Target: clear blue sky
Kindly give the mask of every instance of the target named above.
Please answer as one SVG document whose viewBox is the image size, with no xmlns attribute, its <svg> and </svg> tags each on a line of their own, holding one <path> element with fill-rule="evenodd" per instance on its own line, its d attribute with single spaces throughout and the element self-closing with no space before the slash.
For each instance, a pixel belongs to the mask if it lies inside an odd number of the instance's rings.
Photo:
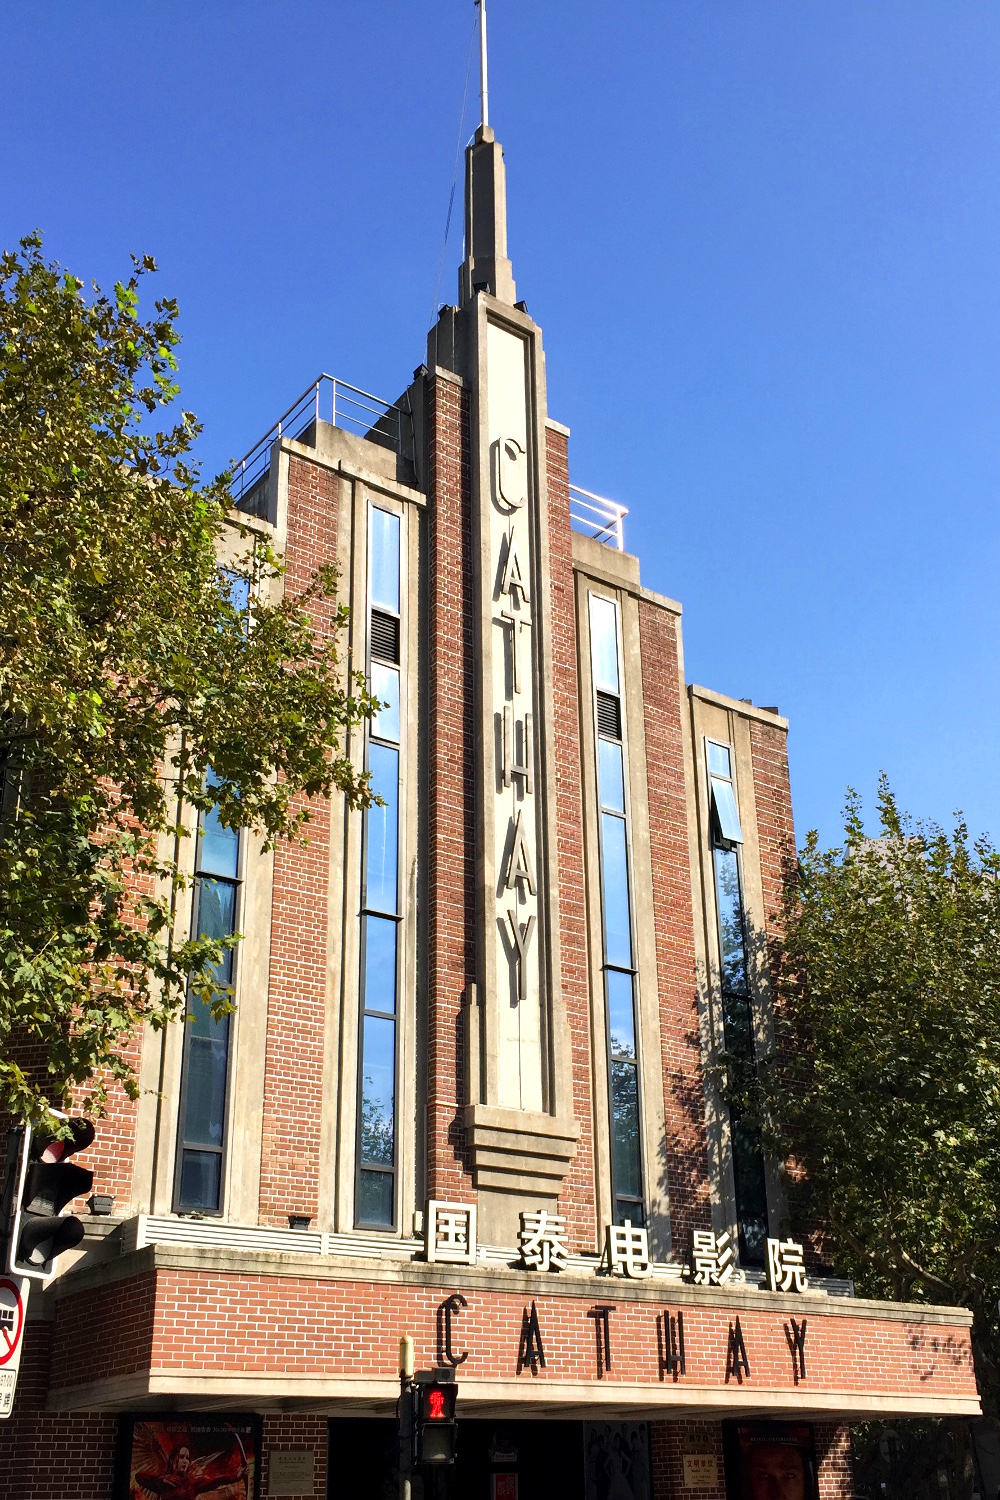
<svg viewBox="0 0 1000 1500">
<path fill-rule="evenodd" d="M 955 808 L 1000 839 L 997 672 L 1000 450 L 1000 9 L 963 0 L 663 0 L 612 7 L 604 0 L 490 0 L 491 117 L 507 153 L 511 253 L 519 290 L 545 331 L 551 415 L 570 425 L 573 480 L 628 504 L 627 538 L 649 586 L 684 601 L 688 678 L 788 714 L 797 828 L 835 839 L 847 782 L 870 798 L 882 767 L 911 811 L 947 822 Z M 204 420 L 203 463 L 213 471 L 244 451 L 322 368 L 392 398 L 423 358 L 447 210 L 473 10 L 470 0 L 78 4 L 5 7 L 2 243 L 41 226 L 51 256 L 108 285 L 137 251 L 158 257 L 160 289 L 181 301 L 183 398 Z M 453 300 L 460 249 L 461 183 L 440 295 Z M 466 124 L 475 126 L 475 72 Z"/>
</svg>

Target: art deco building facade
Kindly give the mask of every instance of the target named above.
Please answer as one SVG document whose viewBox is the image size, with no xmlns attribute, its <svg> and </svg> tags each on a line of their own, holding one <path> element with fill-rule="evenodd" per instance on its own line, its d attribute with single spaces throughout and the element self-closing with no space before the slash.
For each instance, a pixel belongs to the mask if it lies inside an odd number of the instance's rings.
<svg viewBox="0 0 1000 1500">
<path fill-rule="evenodd" d="M 314 808 L 308 844 L 264 854 L 254 839 L 205 826 L 184 928 L 244 933 L 230 971 L 238 1009 L 219 1024 L 195 1001 L 192 1021 L 135 1040 L 143 1090 L 136 1106 L 119 1097 L 86 1159 L 115 1205 L 32 1304 L 15 1412 L 0 1430 L 0 1495 L 9 1498 L 246 1492 L 249 1467 L 263 1493 L 337 1497 L 392 1494 L 398 1337 L 411 1333 L 421 1367 L 458 1361 L 459 1459 L 452 1494 L 773 1500 L 851 1494 L 847 1423 L 873 1415 L 978 1412 L 966 1315 L 960 1310 L 867 1303 L 817 1265 L 799 1270 L 786 1234 L 779 1177 L 748 1126 L 726 1112 L 711 1067 L 724 1047 L 751 1058 L 770 1044 L 770 949 L 793 839 L 784 718 L 685 681 L 680 605 L 642 586 L 638 561 L 623 548 L 621 512 L 570 486 L 569 431 L 548 415 L 541 331 L 517 296 L 507 254 L 503 153 L 484 126 L 466 156 L 466 248 L 457 306 L 443 308 L 409 390 L 391 407 L 323 379 L 239 471 L 243 519 L 287 556 L 289 589 L 334 562 L 351 612 L 349 652 L 384 706 L 349 752 L 370 771 L 382 803 L 363 815 L 333 799 Z M 239 1462 L 219 1459 L 228 1433 L 239 1434 Z"/>
</svg>

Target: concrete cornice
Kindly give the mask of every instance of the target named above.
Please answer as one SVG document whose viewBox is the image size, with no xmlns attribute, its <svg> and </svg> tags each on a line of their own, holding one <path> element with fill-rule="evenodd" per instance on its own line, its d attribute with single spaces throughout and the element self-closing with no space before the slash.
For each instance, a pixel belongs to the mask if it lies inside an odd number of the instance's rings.
<svg viewBox="0 0 1000 1500">
<path fill-rule="evenodd" d="M 973 1314 L 962 1308 L 832 1297 L 824 1293 L 786 1294 L 768 1293 L 742 1283 L 726 1287 L 696 1287 L 680 1281 L 631 1281 L 619 1277 L 575 1275 L 569 1272 L 543 1273 L 439 1263 L 386 1261 L 375 1258 L 296 1254 L 266 1251 L 245 1251 L 156 1243 L 113 1259 L 102 1261 L 60 1278 L 54 1288 L 57 1300 L 158 1270 L 236 1276 L 288 1277 L 313 1281 L 341 1281 L 521 1295 L 592 1299 L 612 1293 L 617 1300 L 738 1311 L 877 1320 L 915 1325 L 971 1326 Z"/>
<path fill-rule="evenodd" d="M 567 426 L 547 416 L 545 422 L 546 427 L 551 429 L 566 437 L 568 439 L 571 435 L 571 429 Z"/>
<path fill-rule="evenodd" d="M 679 1415 L 723 1418 L 731 1415 L 855 1420 L 880 1414 L 978 1416 L 982 1410 L 976 1397 L 933 1397 L 921 1392 L 894 1395 L 876 1391 L 834 1390 L 779 1390 L 734 1384 L 723 1388 L 687 1383 L 638 1384 L 609 1377 L 600 1382 L 566 1381 L 554 1378 L 479 1379 L 459 1371 L 460 1409 L 464 1415 L 507 1416 L 522 1410 L 537 1416 L 588 1417 Z M 342 1373 L 331 1375 L 271 1371 L 214 1373 L 201 1368 L 169 1367 L 51 1390 L 47 1404 L 49 1410 L 124 1409 L 133 1406 L 168 1408 L 178 1405 L 206 1409 L 245 1402 L 258 1409 L 326 1410 L 335 1415 L 356 1408 L 371 1413 L 373 1406 L 390 1415 L 398 1397 L 398 1380 Z"/>
<path fill-rule="evenodd" d="M 689 684 L 689 691 L 692 697 L 726 709 L 745 717 L 751 718 L 788 731 L 789 720 L 779 714 L 767 709 L 694 684 Z"/>
<path fill-rule="evenodd" d="M 292 439 L 281 438 L 281 452 L 292 454 L 349 480 L 363 483 L 367 488 L 380 491 L 397 499 L 425 507 L 428 499 L 424 493 L 401 482 L 376 473 L 359 465 L 345 463 L 343 458 L 333 458 L 320 454 L 316 449 Z"/>
</svg>

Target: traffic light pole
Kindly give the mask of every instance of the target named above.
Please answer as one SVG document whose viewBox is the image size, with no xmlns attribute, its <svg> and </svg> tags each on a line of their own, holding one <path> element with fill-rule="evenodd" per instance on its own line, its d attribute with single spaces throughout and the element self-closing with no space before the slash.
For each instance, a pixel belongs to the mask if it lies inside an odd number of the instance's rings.
<svg viewBox="0 0 1000 1500">
<path fill-rule="evenodd" d="M 413 1448 L 413 1400 L 414 1348 L 412 1338 L 405 1334 L 400 1340 L 399 1448 L 399 1500 L 411 1500 Z"/>
</svg>

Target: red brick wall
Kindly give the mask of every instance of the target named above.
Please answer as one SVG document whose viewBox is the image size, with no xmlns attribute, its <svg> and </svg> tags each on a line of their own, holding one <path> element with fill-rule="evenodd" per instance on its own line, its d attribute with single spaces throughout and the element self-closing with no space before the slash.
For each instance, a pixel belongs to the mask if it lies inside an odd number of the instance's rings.
<svg viewBox="0 0 1000 1500">
<path fill-rule="evenodd" d="M 818 1467 L 818 1484 L 820 1500 L 850 1500 L 854 1492 L 853 1471 L 849 1427 L 831 1423 L 817 1423 L 814 1427 L 814 1437 Z"/>
<path fill-rule="evenodd" d="M 583 857 L 580 736 L 575 595 L 569 505 L 568 439 L 563 435 L 547 429 L 547 473 L 555 747 L 554 788 L 558 818 L 557 844 L 559 875 L 561 982 L 571 1046 L 574 1115 L 581 1130 L 576 1152 L 559 1205 L 566 1215 L 571 1247 L 589 1251 L 595 1248 L 597 1235 L 594 1160 L 586 884 Z"/>
<path fill-rule="evenodd" d="M 750 731 L 755 799 L 766 929 L 774 967 L 776 942 L 780 938 L 784 882 L 795 861 L 795 842 L 787 752 L 787 735 L 783 728 L 750 719 Z"/>
<path fill-rule="evenodd" d="M 111 1493 L 117 1418 L 112 1414 L 86 1412 L 75 1414 L 45 1412 L 53 1324 L 45 1322 L 30 1322 L 27 1329 L 12 1417 L 0 1424 L 0 1500 L 107 1500 Z"/>
<path fill-rule="evenodd" d="M 261 1495 L 266 1496 L 269 1492 L 270 1454 L 276 1450 L 311 1449 L 315 1455 L 313 1488 L 295 1500 L 325 1500 L 327 1469 L 327 1420 L 325 1416 L 310 1414 L 266 1414 L 263 1423 L 263 1457 Z"/>
<path fill-rule="evenodd" d="M 428 378 L 428 469 L 429 487 L 428 646 L 428 805 L 427 809 L 428 989 L 427 1175 L 429 1196 L 467 1200 L 473 1192 L 465 1136 L 457 1110 L 468 1098 L 462 1058 L 462 1007 L 466 985 L 476 977 L 474 701 L 469 414 L 468 394 L 450 380 Z"/>
<path fill-rule="evenodd" d="M 726 1491 L 721 1423 L 715 1422 L 679 1420 L 670 1422 L 654 1422 L 650 1424 L 653 1500 L 725 1500 Z M 850 1500 L 853 1490 L 849 1428 L 830 1423 L 817 1423 L 813 1428 L 818 1471 L 819 1500 Z M 683 1458 L 685 1454 L 707 1454 L 716 1457 L 718 1481 L 715 1486 L 697 1490 L 685 1489 L 683 1482 Z"/>
<path fill-rule="evenodd" d="M 182 1369 L 266 1375 L 290 1374 L 395 1378 L 400 1333 L 412 1333 L 418 1368 L 435 1364 L 438 1354 L 438 1309 L 454 1286 L 461 1286 L 467 1301 L 454 1330 L 470 1357 L 462 1364 L 462 1382 L 516 1378 L 522 1318 L 532 1298 L 520 1290 L 479 1290 L 470 1277 L 438 1286 L 355 1279 L 336 1280 L 164 1268 L 156 1271 L 156 1310 L 150 1313 L 143 1279 L 144 1328 L 130 1327 L 126 1343 L 84 1337 L 86 1328 L 108 1327 L 132 1301 L 131 1288 L 122 1283 L 82 1291 L 58 1303 L 52 1384 L 57 1388 L 136 1370 L 146 1348 L 154 1370 Z M 975 1384 L 968 1327 L 891 1321 L 865 1315 L 823 1314 L 808 1306 L 807 1381 L 797 1384 L 786 1334 L 789 1313 L 762 1300 L 762 1307 L 738 1310 L 751 1372 L 742 1382 L 725 1380 L 730 1326 L 737 1312 L 716 1300 L 684 1307 L 687 1383 L 720 1393 L 779 1391 L 805 1404 L 812 1393 L 826 1390 L 907 1393 L 917 1399 L 975 1397 Z M 623 1282 L 606 1282 L 578 1295 L 534 1295 L 547 1364 L 536 1380 L 592 1382 L 598 1377 L 593 1305 L 606 1300 L 617 1308 L 611 1315 L 612 1370 L 603 1380 L 661 1387 L 657 1320 L 670 1301 L 667 1288 L 656 1301 L 627 1299 Z"/>
<path fill-rule="evenodd" d="M 684 1256 L 692 1227 L 711 1227 L 701 1045 L 698 1026 L 693 917 L 682 736 L 682 690 L 676 616 L 643 601 L 639 607 L 654 908 L 666 1125 L 665 1162 L 674 1255 Z"/>
<path fill-rule="evenodd" d="M 317 1218 L 324 1040 L 328 965 L 328 896 L 331 826 L 330 804 L 321 798 L 312 803 L 307 846 L 281 841 L 275 850 L 259 1216 L 260 1223 L 286 1226 L 289 1213 Z M 289 459 L 285 592 L 295 593 L 305 588 L 319 564 L 336 562 L 339 491 L 338 475 L 294 454 Z M 334 606 L 325 602 L 314 606 L 314 619 L 329 632 Z"/>
<path fill-rule="evenodd" d="M 651 1471 L 653 1500 L 725 1500 L 726 1493 L 721 1423 L 683 1419 L 669 1422 L 651 1422 L 650 1429 Z M 717 1485 L 696 1490 L 684 1488 L 683 1459 L 685 1454 L 714 1456 L 717 1464 Z"/>
</svg>

